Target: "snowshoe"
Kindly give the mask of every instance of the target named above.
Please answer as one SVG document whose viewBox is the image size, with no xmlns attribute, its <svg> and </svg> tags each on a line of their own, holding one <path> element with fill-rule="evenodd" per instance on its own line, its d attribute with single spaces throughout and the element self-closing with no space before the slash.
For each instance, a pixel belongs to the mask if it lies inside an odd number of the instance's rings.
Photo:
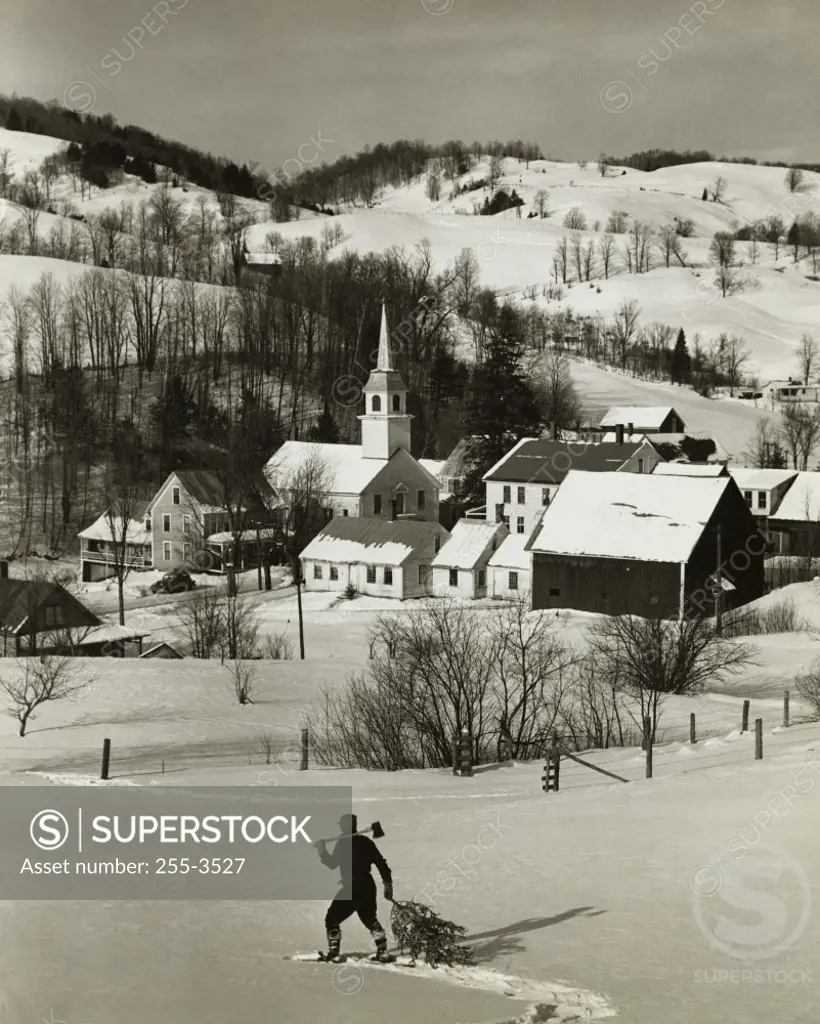
<svg viewBox="0 0 820 1024">
<path fill-rule="evenodd" d="M 344 957 L 338 952 L 334 952 L 330 951 L 326 953 L 318 950 L 318 958 L 319 962 L 324 962 L 329 963 L 340 964 L 344 962 Z"/>
</svg>

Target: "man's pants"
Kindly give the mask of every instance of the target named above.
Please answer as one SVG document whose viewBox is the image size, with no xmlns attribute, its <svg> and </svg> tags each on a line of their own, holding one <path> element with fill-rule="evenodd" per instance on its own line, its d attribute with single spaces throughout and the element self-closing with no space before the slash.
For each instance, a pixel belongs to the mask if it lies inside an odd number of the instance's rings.
<svg viewBox="0 0 820 1024">
<path fill-rule="evenodd" d="M 364 882 L 354 884 L 352 891 L 352 899 L 337 899 L 333 901 L 326 915 L 325 922 L 330 952 L 338 953 L 341 940 L 341 924 L 355 913 L 366 928 L 370 931 L 378 950 L 385 949 L 387 944 L 385 933 L 377 917 L 377 902 L 376 886 L 372 879 L 368 879 Z"/>
</svg>

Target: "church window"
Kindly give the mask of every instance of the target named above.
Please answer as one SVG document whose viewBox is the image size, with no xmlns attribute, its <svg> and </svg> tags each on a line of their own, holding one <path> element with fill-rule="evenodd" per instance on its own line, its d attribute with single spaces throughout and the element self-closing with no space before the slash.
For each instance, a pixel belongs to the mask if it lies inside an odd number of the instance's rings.
<svg viewBox="0 0 820 1024">
<path fill-rule="evenodd" d="M 376 395 L 372 397 L 372 411 L 377 412 L 381 411 L 381 400 L 380 396 Z"/>
<path fill-rule="evenodd" d="M 401 400 L 399 394 L 392 395 L 392 408 L 394 412 L 401 412 Z"/>
</svg>

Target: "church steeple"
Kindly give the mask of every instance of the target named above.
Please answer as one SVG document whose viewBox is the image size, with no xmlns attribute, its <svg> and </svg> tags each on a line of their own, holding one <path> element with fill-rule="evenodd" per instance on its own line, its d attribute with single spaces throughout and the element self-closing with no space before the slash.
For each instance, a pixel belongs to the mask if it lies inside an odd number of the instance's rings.
<svg viewBox="0 0 820 1024">
<path fill-rule="evenodd" d="M 365 414 L 359 417 L 362 424 L 362 455 L 366 458 L 389 459 L 399 447 L 410 452 L 411 432 L 411 419 L 406 410 L 407 389 L 398 370 L 394 368 L 386 310 L 383 304 L 376 366 L 363 389 L 365 401 Z"/>
</svg>

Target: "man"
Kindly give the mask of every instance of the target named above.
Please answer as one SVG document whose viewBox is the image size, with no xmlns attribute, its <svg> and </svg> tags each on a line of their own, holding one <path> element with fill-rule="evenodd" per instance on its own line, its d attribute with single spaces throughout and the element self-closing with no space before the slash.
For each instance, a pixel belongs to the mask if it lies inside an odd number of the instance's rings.
<svg viewBox="0 0 820 1024">
<path fill-rule="evenodd" d="M 392 959 L 387 952 L 387 941 L 385 933 L 377 917 L 377 891 L 371 872 L 373 865 L 377 868 L 384 886 L 384 898 L 389 901 L 393 900 L 392 874 L 386 861 L 372 840 L 365 835 L 356 835 L 357 823 L 355 814 L 345 814 L 338 821 L 343 836 L 336 843 L 332 854 L 327 853 L 325 841 L 317 841 L 317 846 L 321 862 L 331 868 L 341 868 L 342 875 L 339 893 L 330 906 L 325 919 L 328 943 L 327 961 L 340 962 L 341 924 L 355 913 L 372 934 L 376 947 L 376 960 L 386 962 Z"/>
</svg>

